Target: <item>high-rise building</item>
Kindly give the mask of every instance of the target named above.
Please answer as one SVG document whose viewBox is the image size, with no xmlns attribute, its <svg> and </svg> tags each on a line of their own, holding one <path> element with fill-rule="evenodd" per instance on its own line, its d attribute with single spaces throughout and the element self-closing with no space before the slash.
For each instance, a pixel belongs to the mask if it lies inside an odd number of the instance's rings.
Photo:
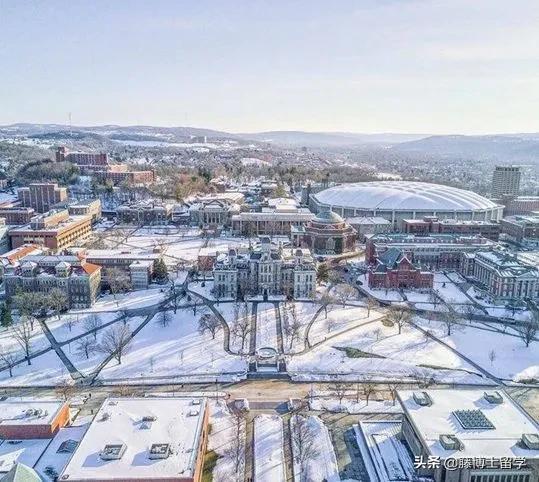
<svg viewBox="0 0 539 482">
<path fill-rule="evenodd" d="M 508 196 L 512 197 L 518 195 L 520 187 L 521 172 L 519 166 L 496 166 L 493 174 L 492 191 L 492 196 L 496 198 L 497 197 Z"/>
<path fill-rule="evenodd" d="M 39 213 L 44 213 L 50 210 L 60 203 L 61 203 L 67 200 L 67 189 L 64 187 L 60 187 L 55 183 L 33 183 L 26 187 L 19 188 L 17 192 L 19 201 L 24 208 L 32 208 Z"/>
</svg>

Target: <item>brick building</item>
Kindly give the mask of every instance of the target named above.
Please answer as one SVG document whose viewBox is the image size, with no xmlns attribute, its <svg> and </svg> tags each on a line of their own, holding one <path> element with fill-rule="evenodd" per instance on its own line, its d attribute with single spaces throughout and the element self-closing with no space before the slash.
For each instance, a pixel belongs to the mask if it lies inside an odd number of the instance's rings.
<svg viewBox="0 0 539 482">
<path fill-rule="evenodd" d="M 22 187 L 17 190 L 18 199 L 22 207 L 29 207 L 35 209 L 36 212 L 40 213 L 44 213 L 52 209 L 61 203 L 67 201 L 67 189 L 64 187 L 60 187 L 55 183 L 33 183 L 26 187 Z"/>
<path fill-rule="evenodd" d="M 377 260 L 384 252 L 393 247 L 399 249 L 412 263 L 421 265 L 425 269 L 435 270 L 446 269 L 459 269 L 463 253 L 491 250 L 496 246 L 494 242 L 480 236 L 466 236 L 455 234 L 432 234 L 424 235 L 402 234 L 379 234 L 368 238 L 366 245 L 366 260 L 368 264 L 375 265 Z"/>
<path fill-rule="evenodd" d="M 406 219 L 402 221 L 402 232 L 413 234 L 457 234 L 469 236 L 479 235 L 492 240 L 497 241 L 499 237 L 500 229 L 500 224 L 490 221 L 475 221 L 469 220 L 447 219 L 440 220 L 438 217 L 429 216 L 421 219 Z"/>
<path fill-rule="evenodd" d="M 24 225 L 30 223 L 31 218 L 36 215 L 35 209 L 28 207 L 0 207 L 0 217 L 5 218 L 5 225 Z"/>
<path fill-rule="evenodd" d="M 98 165 L 103 166 L 108 165 L 108 155 L 105 153 L 92 153 L 72 152 L 68 152 L 67 147 L 59 147 L 56 152 L 56 162 L 70 162 L 77 165 L 81 166 L 94 165 Z"/>
<path fill-rule="evenodd" d="M 530 215 L 528 216 L 522 215 L 520 216 L 513 216 L 505 218 L 500 221 L 501 229 L 504 239 L 526 247 L 539 247 L 539 215 Z"/>
<path fill-rule="evenodd" d="M 55 251 L 71 246 L 76 243 L 87 238 L 91 232 L 91 217 L 87 215 L 81 216 L 69 216 L 68 210 L 64 209 L 34 216 L 31 220 L 29 225 L 15 228 L 10 230 L 9 233 L 12 248 L 16 248 L 25 244 L 34 244 L 42 246 Z"/>
<path fill-rule="evenodd" d="M 90 216 L 92 223 L 96 223 L 101 219 L 102 213 L 102 205 L 100 199 L 89 200 L 79 201 L 75 203 L 70 204 L 67 206 L 69 214 L 79 216 Z"/>
<path fill-rule="evenodd" d="M 402 251 L 396 248 L 390 248 L 377 258 L 375 266 L 371 267 L 368 273 L 368 284 L 370 288 L 401 289 L 414 289 L 427 290 L 432 289 L 433 285 L 434 275 L 432 271 L 423 269 L 419 265 L 414 265 Z"/>
<path fill-rule="evenodd" d="M 0 438 L 6 440 L 50 439 L 57 433 L 59 429 L 69 424 L 70 420 L 69 407 L 67 403 L 57 400 L 21 399 L 8 399 L 0 402 Z"/>
</svg>

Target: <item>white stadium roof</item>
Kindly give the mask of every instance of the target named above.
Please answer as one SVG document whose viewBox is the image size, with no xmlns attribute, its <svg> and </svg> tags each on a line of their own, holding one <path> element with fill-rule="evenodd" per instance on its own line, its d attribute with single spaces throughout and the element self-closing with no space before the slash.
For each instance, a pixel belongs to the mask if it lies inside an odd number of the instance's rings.
<svg viewBox="0 0 539 482">
<path fill-rule="evenodd" d="M 345 184 L 329 188 L 313 195 L 316 201 L 320 204 L 354 209 L 383 210 L 401 210 L 450 211 L 466 211 L 494 209 L 500 206 L 490 200 L 473 192 L 452 187 L 431 183 L 407 181 L 377 181 L 375 182 L 368 182 Z"/>
</svg>

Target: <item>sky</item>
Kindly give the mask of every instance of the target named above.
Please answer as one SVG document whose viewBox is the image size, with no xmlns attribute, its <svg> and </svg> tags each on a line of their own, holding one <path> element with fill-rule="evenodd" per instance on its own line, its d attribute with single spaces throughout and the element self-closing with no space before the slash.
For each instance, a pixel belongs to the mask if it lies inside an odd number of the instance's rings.
<svg viewBox="0 0 539 482">
<path fill-rule="evenodd" d="M 539 131 L 539 0 L 531 0 L 212 0 L 91 0 L 0 0 L 0 124 L 23 122 L 67 124 L 70 112 L 73 125 L 119 124 L 128 125 L 196 126 L 236 132 L 279 130 L 469 134 Z"/>
</svg>

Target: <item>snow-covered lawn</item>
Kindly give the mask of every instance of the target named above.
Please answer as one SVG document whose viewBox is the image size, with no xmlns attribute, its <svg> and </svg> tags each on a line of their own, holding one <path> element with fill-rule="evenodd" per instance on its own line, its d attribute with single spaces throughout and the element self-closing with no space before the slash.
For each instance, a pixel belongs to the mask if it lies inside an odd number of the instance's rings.
<svg viewBox="0 0 539 482">
<path fill-rule="evenodd" d="M 532 342 L 528 348 L 521 338 L 497 332 L 488 331 L 468 326 L 453 326 L 451 335 L 447 337 L 445 327 L 440 322 L 417 319 L 418 323 L 425 329 L 437 336 L 460 353 L 468 357 L 487 371 L 500 378 L 517 381 L 525 379 L 539 379 L 539 342 Z"/>
<path fill-rule="evenodd" d="M 454 382 L 484 383 L 487 381 L 475 374 L 476 370 L 442 344 L 427 338 L 418 330 L 410 326 L 405 326 L 399 336 L 397 327 L 386 327 L 380 321 L 364 325 L 342 334 L 304 354 L 295 356 L 288 362 L 288 370 L 296 380 L 321 380 L 330 379 L 332 375 L 339 375 L 343 378 L 353 380 L 369 378 L 379 380 L 399 380 L 432 377 L 437 381 Z"/>
<path fill-rule="evenodd" d="M 256 342 L 256 349 L 267 347 L 271 347 L 278 351 L 277 332 L 277 327 L 275 315 L 275 306 L 271 303 L 260 303 L 257 305 Z"/>
<path fill-rule="evenodd" d="M 242 342 L 241 337 L 235 336 L 232 331 L 235 321 L 236 309 L 239 319 L 243 320 L 246 318 L 250 326 L 252 307 L 252 303 L 247 302 L 247 303 L 240 302 L 240 303 L 221 303 L 215 304 L 214 307 L 220 312 L 227 323 L 231 331 L 230 338 L 230 349 L 235 352 L 240 353 L 242 349 Z M 245 353 L 249 350 L 250 334 L 247 334 L 242 351 Z"/>
<path fill-rule="evenodd" d="M 369 404 L 360 397 L 359 402 L 355 402 L 355 398 L 344 398 L 340 403 L 338 399 L 330 398 L 313 398 L 309 403 L 311 410 L 338 412 L 345 412 L 350 414 L 371 413 L 402 413 L 402 408 L 397 400 L 394 405 L 392 401 L 381 401 L 370 399 Z"/>
<path fill-rule="evenodd" d="M 55 316 L 47 319 L 46 323 L 49 329 L 52 333 L 55 339 L 59 342 L 63 342 L 88 332 L 85 326 L 85 323 L 92 314 L 95 314 L 103 325 L 107 324 L 115 319 L 120 315 L 118 312 L 85 313 L 78 311 L 76 313 L 70 312 L 63 315 L 59 319 Z"/>
<path fill-rule="evenodd" d="M 119 320 L 108 327 L 104 328 L 97 332 L 95 337 L 93 333 L 62 346 L 62 348 L 65 354 L 70 360 L 73 365 L 84 375 L 88 375 L 95 371 L 98 367 L 106 358 L 107 354 L 100 351 L 97 348 L 101 342 L 104 334 L 114 326 L 124 322 Z M 129 317 L 127 323 L 128 327 L 132 331 L 136 329 L 145 319 L 145 317 Z M 94 347 L 89 350 L 89 356 L 87 359 L 84 353 L 80 352 L 80 345 L 88 340 L 94 342 Z"/>
<path fill-rule="evenodd" d="M 236 428 L 235 421 L 229 410 L 225 401 L 220 400 L 216 402 L 210 400 L 210 423 L 212 428 L 209 436 L 208 445 L 208 450 L 214 450 L 219 456 L 213 470 L 212 477 L 213 482 L 228 482 L 234 480 L 243 479 L 243 475 L 245 464 L 245 421 L 242 422 L 242 426 L 239 432 L 241 439 L 243 458 L 240 469 L 240 473 L 236 473 L 235 461 L 231 454 L 236 446 Z"/>
<path fill-rule="evenodd" d="M 11 353 L 15 354 L 17 360 L 23 359 L 25 355 L 23 347 L 14 335 L 14 329 L 18 322 L 14 321 L 12 326 L 8 328 L 0 328 L 0 347 L 4 353 Z M 49 342 L 42 330 L 37 319 L 34 323 L 34 328 L 30 340 L 30 353 L 35 353 L 47 348 L 50 347 Z M 0 367 L 5 365 L 0 359 Z"/>
<path fill-rule="evenodd" d="M 359 289 L 365 292 L 374 298 L 379 300 L 386 301 L 404 301 L 398 290 L 380 289 L 373 289 L 369 288 L 368 283 L 368 279 L 367 274 L 359 275 L 357 279 L 361 281 L 362 285 L 358 285 Z"/>
<path fill-rule="evenodd" d="M 31 360 L 31 366 L 24 361 L 13 368 L 13 375 L 11 378 L 7 369 L 0 371 L 0 386 L 47 386 L 59 384 L 65 381 L 70 381 L 71 377 L 66 367 L 59 358 L 54 350 L 49 351 Z"/>
<path fill-rule="evenodd" d="M 254 420 L 254 478 L 256 482 L 284 482 L 286 478 L 285 473 L 283 443 L 283 421 L 279 416 L 262 414 L 257 416 Z"/>
<path fill-rule="evenodd" d="M 223 330 L 218 331 L 214 340 L 210 333 L 200 334 L 198 330 L 199 311 L 193 316 L 193 310 L 179 310 L 175 316 L 171 310 L 171 321 L 169 325 L 164 327 L 159 322 L 159 315 L 155 316 L 134 338 L 131 342 L 129 351 L 119 366 L 115 359 L 109 363 L 100 374 L 99 378 L 104 380 L 113 379 L 129 379 L 136 380 L 163 377 L 177 377 L 216 376 L 220 373 L 227 372 L 241 372 L 246 370 L 246 363 L 242 358 L 229 355 L 223 350 Z"/>
<path fill-rule="evenodd" d="M 316 303 L 302 302 L 296 302 L 294 303 L 280 303 L 279 307 L 281 315 L 281 319 L 283 328 L 283 340 L 285 353 L 296 353 L 302 351 L 305 347 L 304 339 L 307 326 L 320 308 L 320 305 Z M 294 318 L 293 313 L 295 309 L 295 315 L 301 326 L 297 335 L 298 336 L 293 337 L 291 332 L 287 332 L 285 328 L 287 320 L 292 327 Z"/>
<path fill-rule="evenodd" d="M 313 437 L 314 441 L 313 447 L 316 452 L 316 456 L 308 459 L 303 465 L 298 461 L 296 456 L 294 456 L 294 479 L 298 481 L 301 480 L 307 480 L 311 482 L 340 482 L 337 462 L 330 435 L 327 428 L 318 416 L 310 416 L 304 419 L 307 427 L 309 435 Z M 294 415 L 290 420 L 291 431 L 295 431 L 299 420 L 298 415 Z M 298 450 L 297 444 L 293 436 L 292 438 L 292 449 L 295 455 Z"/>
<path fill-rule="evenodd" d="M 341 304 L 328 306 L 327 313 L 327 319 L 324 309 L 320 311 L 309 332 L 309 341 L 312 345 L 318 343 L 343 331 L 376 319 L 380 317 L 382 313 L 372 308 L 368 317 L 368 311 L 365 307 L 347 306 L 343 307 Z"/>
<path fill-rule="evenodd" d="M 154 306 L 163 301 L 169 292 L 168 285 L 158 287 L 155 285 L 146 290 L 131 291 L 127 293 L 117 294 L 115 300 L 113 295 L 102 295 L 91 308 L 80 310 L 71 310 L 72 314 L 76 315 L 77 313 L 82 314 L 108 312 L 106 311 L 117 312 L 120 310 L 127 310 L 143 308 Z"/>
<path fill-rule="evenodd" d="M 531 313 L 527 310 L 517 310 L 513 313 L 512 309 L 506 309 L 506 303 L 496 304 L 492 302 L 481 293 L 473 287 L 470 287 L 467 292 L 475 301 L 475 302 L 484 307 L 489 315 L 502 318 L 516 319 L 524 321 L 530 319 Z"/>
<path fill-rule="evenodd" d="M 449 277 L 442 273 L 435 273 L 433 288 L 444 301 L 449 304 L 471 304 L 471 302 L 467 296 L 461 290 Z"/>
</svg>

